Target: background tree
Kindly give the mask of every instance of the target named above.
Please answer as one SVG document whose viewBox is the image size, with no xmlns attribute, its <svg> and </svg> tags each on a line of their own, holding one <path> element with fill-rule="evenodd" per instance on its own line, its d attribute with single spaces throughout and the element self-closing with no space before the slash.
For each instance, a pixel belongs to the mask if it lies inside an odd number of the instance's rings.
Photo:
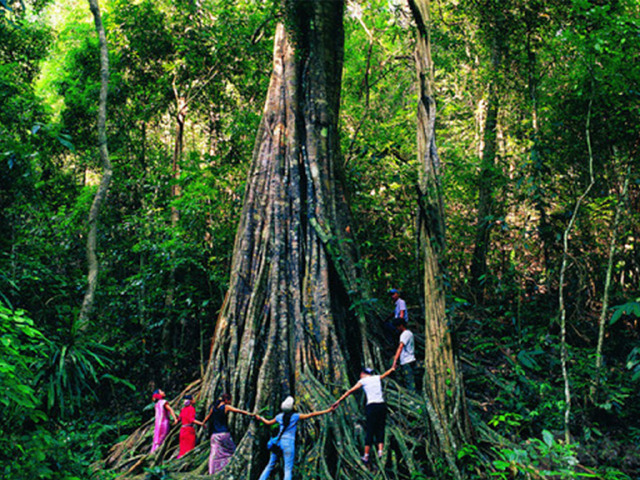
<svg viewBox="0 0 640 480">
<path fill-rule="evenodd" d="M 430 43 L 430 6 L 428 1 L 409 1 L 416 27 L 416 70 L 418 82 L 418 108 L 417 151 L 421 169 L 419 189 L 419 230 L 421 246 L 424 257 L 425 336 L 425 377 L 424 381 L 427 410 L 435 434 L 431 444 L 437 444 L 444 455 L 454 478 L 461 478 L 456 462 L 456 452 L 469 436 L 462 378 L 453 347 L 446 311 L 443 259 L 445 244 L 445 226 L 441 179 L 441 166 L 437 151 L 435 135 L 436 111 L 432 85 L 432 72 L 433 68 Z M 438 456 L 431 448 L 431 455 Z"/>
<path fill-rule="evenodd" d="M 93 305 L 99 270 L 99 265 L 97 257 L 97 225 L 101 204 L 105 201 L 112 175 L 112 168 L 109 156 L 107 140 L 106 127 L 109 69 L 108 48 L 104 26 L 101 17 L 100 9 L 97 0 L 89 0 L 90 9 L 94 18 L 96 32 L 99 38 L 100 52 L 100 95 L 97 126 L 98 130 L 98 147 L 103 170 L 101 179 L 89 213 L 88 223 L 89 229 L 87 237 L 88 283 L 87 290 L 84 297 L 78 319 L 79 327 L 82 330 L 86 329 Z"/>
</svg>

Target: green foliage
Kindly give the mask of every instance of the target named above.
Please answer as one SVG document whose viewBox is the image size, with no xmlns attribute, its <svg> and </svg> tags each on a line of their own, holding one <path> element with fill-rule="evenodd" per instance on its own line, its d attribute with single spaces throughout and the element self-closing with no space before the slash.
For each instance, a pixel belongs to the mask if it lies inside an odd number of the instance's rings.
<svg viewBox="0 0 640 480">
<path fill-rule="evenodd" d="M 278 13 L 274 2 L 217 0 L 194 2 L 109 0 L 102 4 L 109 45 L 111 68 L 108 123 L 114 178 L 99 224 L 100 275 L 95 317 L 86 335 L 72 328 L 85 289 L 85 223 L 95 186 L 95 131 L 98 84 L 97 40 L 85 1 L 0 0 L 0 293 L 0 350 L 1 424 L 16 427 L 0 435 L 2 478 L 88 478 L 88 465 L 142 420 L 136 412 L 115 423 L 110 417 L 141 410 L 155 386 L 176 390 L 199 375 L 225 294 L 247 168 L 269 78 L 273 30 Z M 438 150 L 442 161 L 447 220 L 446 285 L 451 329 L 463 358 L 466 393 L 477 416 L 515 445 L 494 451 L 497 477 L 576 476 L 571 465 L 579 448 L 556 442 L 548 432 L 562 429 L 564 401 L 555 325 L 561 238 L 576 196 L 586 181 L 586 125 L 588 116 L 597 179 L 571 237 L 567 278 L 569 373 L 573 395 L 572 433 L 580 439 L 586 460 L 606 466 L 596 472 L 604 478 L 626 478 L 619 470 L 638 463 L 633 453 L 619 454 L 625 445 L 637 445 L 638 389 L 640 350 L 634 322 L 639 315 L 637 277 L 638 199 L 637 140 L 639 136 L 640 32 L 637 1 L 463 0 L 434 3 L 430 26 Z M 415 156 L 415 39 L 405 9 L 394 1 L 347 2 L 341 121 L 342 171 L 355 219 L 353 230 L 362 256 L 359 267 L 380 299 L 391 285 L 404 289 L 420 345 L 423 327 L 420 261 L 415 242 L 415 192 L 419 163 Z M 487 95 L 491 82 L 499 87 L 499 147 L 495 164 L 488 172 L 495 186 L 484 305 L 478 306 L 468 285 L 468 270 L 475 241 L 479 178 Z M 598 399 L 591 399 L 597 321 L 614 214 L 626 166 L 630 166 L 629 202 L 624 205 L 611 292 L 613 307 L 603 350 L 604 363 Z M 178 173 L 172 167 L 178 96 L 188 99 L 183 150 Z M 486 452 L 477 445 L 466 445 L 457 453 L 470 477 L 481 471 Z M 385 309 L 374 298 L 352 308 Z M 414 478 L 429 478 L 430 472 L 412 472 Z M 181 195 L 173 196 L 170 187 L 180 186 Z M 148 474 L 166 475 L 160 467 Z"/>
<path fill-rule="evenodd" d="M 41 332 L 34 327 L 34 322 L 26 316 L 24 311 L 10 309 L 0 300 L 0 391 L 2 391 L 0 414 L 0 424 L 7 425 L 16 422 L 22 422 L 25 417 L 34 421 L 42 420 L 46 417 L 37 409 L 39 403 L 34 386 L 34 373 L 38 361 L 43 357 L 43 352 L 37 347 L 44 338 Z"/>
<path fill-rule="evenodd" d="M 509 449 L 503 448 L 496 451 L 499 459 L 492 461 L 496 471 L 493 476 L 506 479 L 521 475 L 539 477 L 543 478 L 557 476 L 561 478 L 569 478 L 591 476 L 579 473 L 574 469 L 578 462 L 575 452 L 576 446 L 563 444 L 557 441 L 549 431 L 543 430 L 542 439 L 533 438 L 524 443 L 524 448 Z"/>
<path fill-rule="evenodd" d="M 43 342 L 43 359 L 36 364 L 38 372 L 36 379 L 38 388 L 46 393 L 46 406 L 49 412 L 54 412 L 62 418 L 75 412 L 79 407 L 87 405 L 87 398 L 96 397 L 95 389 L 101 376 L 113 362 L 110 357 L 113 353 L 113 349 L 91 339 L 83 332 L 78 332 L 74 321 L 68 331 L 61 331 L 59 336 L 54 339 Z"/>
<path fill-rule="evenodd" d="M 612 325 L 616 323 L 621 318 L 626 315 L 633 316 L 640 319 L 640 302 L 638 300 L 627 303 L 613 308 L 613 313 L 609 323 Z"/>
</svg>

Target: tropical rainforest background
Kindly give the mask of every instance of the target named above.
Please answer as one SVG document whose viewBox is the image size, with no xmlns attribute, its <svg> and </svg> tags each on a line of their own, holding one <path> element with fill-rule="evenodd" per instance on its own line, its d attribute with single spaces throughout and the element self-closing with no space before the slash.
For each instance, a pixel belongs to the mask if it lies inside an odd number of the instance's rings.
<svg viewBox="0 0 640 480">
<path fill-rule="evenodd" d="M 410 307 L 410 328 L 417 334 L 423 394 L 411 395 L 392 379 L 388 391 L 392 413 L 388 435 L 390 453 L 376 472 L 342 459 L 320 475 L 308 457 L 321 437 L 324 453 L 339 457 L 350 449 L 324 447 L 340 436 L 312 425 L 302 433 L 295 478 L 622 478 L 640 477 L 640 2 L 632 0 L 442 0 L 427 2 L 393 0 L 348 0 L 336 18 L 345 28 L 337 86 L 317 103 L 328 106 L 333 170 L 350 210 L 346 240 L 327 241 L 313 221 L 331 264 L 315 273 L 339 270 L 342 243 L 349 244 L 351 265 L 360 280 L 332 295 L 333 318 L 351 318 L 359 331 L 336 319 L 336 344 L 355 337 L 354 345 L 335 348 L 346 366 L 330 365 L 338 380 L 318 403 L 302 402 L 301 409 L 321 407 L 354 382 L 361 362 L 388 369 L 392 354 L 382 332 L 384 319 L 393 308 L 386 291 L 398 287 Z M 118 441 L 141 453 L 150 434 L 138 429 L 152 418 L 151 391 L 162 387 L 173 399 L 190 387 L 200 392 L 200 411 L 227 387 L 247 409 L 274 409 L 287 390 L 303 394 L 309 373 L 292 366 L 263 371 L 247 365 L 246 381 L 278 383 L 260 399 L 218 372 L 234 345 L 215 331 L 237 328 L 228 303 L 242 296 L 233 277 L 235 231 L 260 214 L 243 205 L 265 128 L 260 119 L 275 111 L 269 95 L 278 25 L 292 23 L 291 3 L 259 0 L 102 0 L 100 6 L 108 50 L 107 156 L 101 155 L 98 122 L 101 82 L 100 46 L 89 4 L 80 0 L 0 0 L 0 477 L 10 479 L 110 478 L 128 471 L 143 478 L 197 478 L 208 447 L 204 437 L 190 460 L 173 461 L 170 441 L 164 458 L 138 456 L 128 464 L 120 448 L 111 464 L 104 461 Z M 426 403 L 438 404 L 426 388 L 440 379 L 428 361 L 431 298 L 425 294 L 424 228 L 424 173 L 420 154 L 418 106 L 425 77 L 435 104 L 435 127 L 443 224 L 438 255 L 446 332 L 462 388 L 455 412 L 467 427 L 451 444 L 438 437 L 445 456 L 434 455 Z M 247 478 L 256 478 L 267 459 L 258 448 L 269 432 L 235 421 L 233 435 L 247 445 L 246 428 L 257 434 Z M 349 413 L 316 423 L 343 424 L 343 433 L 360 449 L 362 411 L 356 398 Z M 92 303 L 84 310 L 92 224 L 98 266 Z M 96 220 L 89 213 L 106 171 L 108 157 L 110 181 Z M 293 63 L 315 49 L 316 36 L 297 42 Z M 272 338 L 256 331 L 256 351 Z M 302 69 L 300 85 L 319 81 Z M 453 397 L 454 386 L 446 381 L 445 396 Z M 321 7 L 301 6 L 309 16 Z"/>
</svg>

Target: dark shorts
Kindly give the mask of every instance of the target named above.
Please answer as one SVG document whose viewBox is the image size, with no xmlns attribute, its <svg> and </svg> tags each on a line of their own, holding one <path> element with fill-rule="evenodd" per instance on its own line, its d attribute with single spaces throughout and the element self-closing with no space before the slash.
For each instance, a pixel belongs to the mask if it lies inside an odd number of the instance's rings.
<svg viewBox="0 0 640 480">
<path fill-rule="evenodd" d="M 376 444 L 383 443 L 385 430 L 387 408 L 385 403 L 374 403 L 366 405 L 366 433 L 365 444 L 370 446 Z"/>
</svg>

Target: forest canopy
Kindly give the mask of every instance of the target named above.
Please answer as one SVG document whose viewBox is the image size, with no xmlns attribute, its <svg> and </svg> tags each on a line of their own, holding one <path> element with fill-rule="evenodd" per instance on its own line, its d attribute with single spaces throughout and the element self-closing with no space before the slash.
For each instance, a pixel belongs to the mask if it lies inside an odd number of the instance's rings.
<svg viewBox="0 0 640 480">
<path fill-rule="evenodd" d="M 151 454 L 154 391 L 161 388 L 177 410 L 185 393 L 193 393 L 200 420 L 221 393 L 230 392 L 239 407 L 260 415 L 275 415 L 282 400 L 292 393 L 301 412 L 326 409 L 356 381 L 363 366 L 383 372 L 392 367 L 398 336 L 389 323 L 395 307 L 388 291 L 396 288 L 407 303 L 408 326 L 416 337 L 416 392 L 410 391 L 396 372 L 383 381 L 389 410 L 384 455 L 375 468 L 362 466 L 364 402 L 355 394 L 335 411 L 300 428 L 293 478 L 637 478 L 640 474 L 640 8 L 639 0 L 100 0 L 0 0 L 0 477 L 14 479 L 205 478 L 209 444 L 202 428 L 195 451 L 177 460 L 178 434 L 175 428 L 160 453 Z M 227 470 L 255 480 L 267 462 L 268 429 L 235 414 L 228 423 L 239 448 Z"/>
</svg>

